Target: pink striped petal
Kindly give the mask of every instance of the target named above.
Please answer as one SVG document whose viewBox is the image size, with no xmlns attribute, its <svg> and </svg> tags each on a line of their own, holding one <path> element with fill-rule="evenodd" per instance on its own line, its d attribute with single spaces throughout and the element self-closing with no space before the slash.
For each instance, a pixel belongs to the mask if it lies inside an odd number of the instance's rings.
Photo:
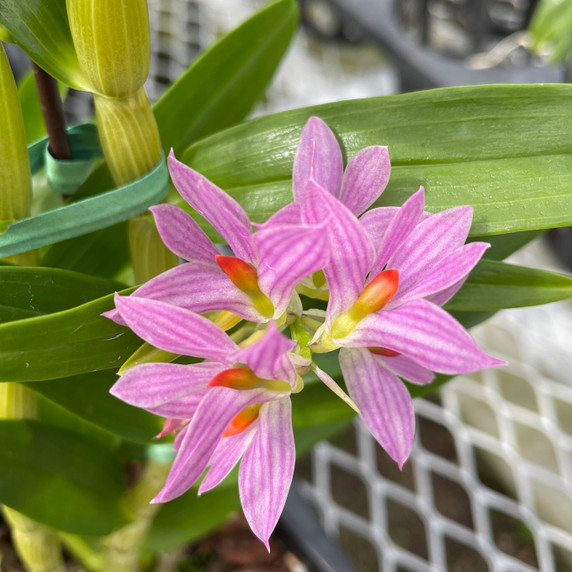
<svg viewBox="0 0 572 572">
<path fill-rule="evenodd" d="M 373 262 L 375 255 L 375 251 L 367 233 L 356 217 L 341 202 L 311 181 L 307 186 L 302 205 L 302 214 L 307 224 L 318 224 L 323 221 L 328 221 L 328 232 L 331 243 L 329 262 L 324 271 L 330 292 L 326 321 L 329 322 L 351 306 L 359 296 L 363 290 L 365 278 Z"/>
<path fill-rule="evenodd" d="M 234 467 L 251 443 L 258 429 L 258 420 L 255 420 L 252 424 L 239 434 L 222 438 L 216 448 L 209 461 L 210 468 L 203 480 L 199 488 L 198 493 L 200 495 L 212 489 L 222 482 Z"/>
<path fill-rule="evenodd" d="M 269 322 L 264 337 L 254 344 L 236 352 L 232 355 L 234 362 L 245 363 L 259 378 L 271 380 L 279 380 L 288 381 L 295 389 L 297 378 L 296 369 L 287 353 L 295 347 L 296 343 L 279 332 L 274 322 Z"/>
<path fill-rule="evenodd" d="M 339 342 L 346 347 L 384 347 L 398 352 L 412 359 L 425 368 L 445 374 L 456 374 L 473 372 L 504 363 L 485 354 L 461 325 L 445 311 L 429 302 L 420 299 L 409 302 L 393 310 L 382 311 L 366 316 L 350 334 Z"/>
<path fill-rule="evenodd" d="M 430 370 L 421 366 L 411 359 L 403 355 L 394 356 L 388 357 L 389 356 L 376 355 L 376 360 L 388 370 L 398 376 L 410 382 L 420 385 L 425 385 L 430 383 L 434 380 L 435 376 Z"/>
<path fill-rule="evenodd" d="M 180 162 L 175 157 L 172 151 L 169 156 L 169 169 L 173 183 L 183 198 L 202 216 L 212 225 L 227 242 L 237 257 L 256 266 L 257 256 L 252 241 L 252 232 L 250 220 L 242 207 L 230 196 L 201 174 Z"/>
<path fill-rule="evenodd" d="M 239 469 L 239 489 L 241 501 L 245 516 L 254 534 L 262 540 L 269 551 L 268 540 L 282 512 L 292 480 L 295 463 L 295 450 L 291 416 L 291 399 L 283 399 L 265 405 L 260 409 L 258 431 L 251 445 L 245 453 Z"/>
<path fill-rule="evenodd" d="M 379 207 L 366 212 L 359 219 L 362 225 L 366 230 L 377 252 L 382 245 L 383 239 L 388 229 L 389 225 L 400 209 L 400 207 Z"/>
<path fill-rule="evenodd" d="M 262 229 L 272 226 L 279 225 L 295 225 L 301 223 L 301 211 L 300 204 L 296 202 L 292 202 L 280 209 L 265 222 L 261 224 L 253 223 L 253 226 Z"/>
<path fill-rule="evenodd" d="M 228 363 L 228 356 L 237 349 L 236 345 L 222 330 L 207 319 L 188 310 L 169 305 L 159 301 L 134 297 L 123 297 L 116 295 L 115 300 L 116 306 L 129 327 L 140 337 L 152 345 L 169 352 L 215 360 L 224 363 Z"/>
<path fill-rule="evenodd" d="M 330 257 L 328 234 L 323 224 L 319 226 L 300 225 L 294 225 L 269 227 L 254 233 L 254 241 L 259 250 L 260 260 L 258 267 L 258 283 L 261 289 L 270 299 L 274 303 L 275 312 L 274 317 L 278 318 L 285 312 L 295 287 L 302 278 L 324 268 Z"/>
<path fill-rule="evenodd" d="M 370 146 L 361 150 L 352 157 L 347 166 L 343 176 L 341 192 L 339 196 L 340 201 L 352 212 L 358 216 L 376 201 L 386 187 L 390 177 L 391 167 L 388 149 L 384 146 Z"/>
<path fill-rule="evenodd" d="M 261 317 L 248 296 L 237 288 L 218 266 L 214 267 L 208 264 L 195 262 L 182 264 L 165 272 L 145 283 L 130 296 L 162 301 L 172 305 L 187 309 L 197 313 L 224 310 L 232 312 L 250 321 L 260 321 Z"/>
<path fill-rule="evenodd" d="M 404 385 L 397 377 L 385 369 L 374 354 L 365 349 L 347 349 L 341 348 L 339 356 L 342 372 L 351 396 L 360 409 L 360 415 L 368 429 L 393 460 L 402 468 L 411 451 L 415 430 L 415 419 L 411 397 Z"/>
<path fill-rule="evenodd" d="M 166 418 L 163 427 L 160 433 L 153 438 L 160 438 L 165 436 L 179 431 L 185 427 L 188 423 L 188 420 Z"/>
<path fill-rule="evenodd" d="M 179 257 L 189 261 L 199 261 L 216 265 L 215 258 L 219 253 L 214 245 L 193 218 L 182 209 L 170 204 L 160 204 L 153 206 L 149 209 L 153 214 L 159 235 L 166 246 Z"/>
<path fill-rule="evenodd" d="M 487 243 L 473 242 L 459 248 L 448 255 L 427 272 L 411 289 L 400 288 L 395 296 L 387 305 L 385 309 L 391 309 L 411 300 L 428 296 L 458 284 L 466 279 L 470 272 L 481 258 L 484 252 L 491 246 Z"/>
<path fill-rule="evenodd" d="M 430 216 L 417 225 L 409 235 L 393 253 L 387 263 L 387 268 L 397 268 L 400 273 L 400 290 L 407 290 L 413 285 L 432 267 L 451 252 L 464 244 L 470 228 L 472 217 L 472 207 L 465 206 L 452 208 Z"/>
<path fill-rule="evenodd" d="M 188 393 L 204 388 L 213 377 L 225 369 L 225 365 L 210 362 L 187 365 L 168 363 L 150 363 L 138 365 L 127 370 L 111 388 L 110 393 L 121 400 L 137 407 L 146 408 L 170 402 Z"/>
<path fill-rule="evenodd" d="M 282 394 L 261 390 L 239 391 L 223 387 L 214 387 L 209 390 L 198 407 L 187 429 L 165 485 L 152 502 L 166 502 L 179 496 L 188 490 L 200 477 L 207 465 L 225 429 L 235 416 L 244 408 L 255 403 L 264 402 L 276 398 Z"/>
<path fill-rule="evenodd" d="M 442 306 L 452 299 L 457 292 L 458 292 L 465 282 L 467 280 L 464 278 L 451 286 L 434 294 L 425 297 L 425 299 L 434 304 L 438 306 Z"/>
<path fill-rule="evenodd" d="M 317 117 L 311 117 L 307 122 L 303 130 L 298 146 L 294 162 L 292 179 L 294 200 L 300 203 L 306 191 L 307 183 L 312 180 L 334 196 L 338 197 L 340 192 L 343 172 L 343 162 L 341 150 L 335 136 L 326 123 Z"/>
<path fill-rule="evenodd" d="M 197 408 L 208 391 L 208 388 L 200 388 L 192 392 L 177 398 L 171 401 L 153 406 L 145 407 L 146 410 L 156 415 L 163 417 L 184 420 L 190 419 L 194 415 Z"/>
<path fill-rule="evenodd" d="M 401 268 L 395 265 L 392 256 L 401 248 L 401 244 L 410 236 L 420 221 L 422 216 L 425 205 L 424 190 L 422 186 L 418 191 L 409 198 L 398 211 L 391 221 L 378 249 L 377 257 L 370 274 L 371 280 L 382 271 L 391 258 L 391 265 L 386 268 L 397 268 L 400 272 L 400 290 L 402 281 L 401 274 Z"/>
</svg>

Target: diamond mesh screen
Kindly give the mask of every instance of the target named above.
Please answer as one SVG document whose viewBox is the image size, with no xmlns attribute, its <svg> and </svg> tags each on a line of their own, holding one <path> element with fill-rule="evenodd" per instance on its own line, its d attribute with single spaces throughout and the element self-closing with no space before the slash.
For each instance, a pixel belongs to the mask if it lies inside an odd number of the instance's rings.
<svg viewBox="0 0 572 572">
<path fill-rule="evenodd" d="M 304 492 L 319 509 L 326 529 L 338 537 L 359 570 L 409 571 L 572 571 L 572 359 L 570 352 L 572 333 L 572 303 L 561 303 L 544 307 L 504 312 L 473 332 L 485 349 L 508 362 L 506 367 L 458 378 L 427 399 L 416 399 L 418 430 L 413 454 L 401 473 L 357 421 L 333 441 L 321 443 L 299 464 L 298 475 L 304 479 Z M 393 93 L 397 84 L 396 74 L 373 46 L 324 44 L 303 33 L 297 39 L 257 114 L 336 100 Z M 265 3 L 257 0 L 150 0 L 153 52 L 148 90 L 153 100 L 173 81 L 202 50 Z M 518 256 L 520 262 L 534 266 L 550 264 L 549 256 L 538 242 Z"/>
</svg>

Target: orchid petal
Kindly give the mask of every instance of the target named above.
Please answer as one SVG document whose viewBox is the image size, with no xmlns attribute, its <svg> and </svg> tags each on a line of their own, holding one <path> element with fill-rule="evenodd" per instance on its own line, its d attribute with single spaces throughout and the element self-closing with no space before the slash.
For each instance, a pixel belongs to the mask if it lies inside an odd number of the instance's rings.
<svg viewBox="0 0 572 572">
<path fill-rule="evenodd" d="M 458 292 L 465 282 L 467 278 L 464 278 L 456 283 L 449 287 L 434 294 L 429 295 L 424 298 L 434 304 L 438 306 L 442 306 L 452 299 L 457 292 Z"/>
<path fill-rule="evenodd" d="M 258 266 L 258 283 L 261 289 L 273 302 L 275 310 L 275 318 L 280 317 L 286 309 L 295 287 L 302 278 L 324 268 L 329 259 L 328 236 L 324 226 L 291 225 L 285 226 L 268 227 L 255 233 L 254 240 L 260 254 L 260 262 Z"/>
<path fill-rule="evenodd" d="M 280 394 L 264 390 L 257 390 L 239 391 L 223 387 L 215 387 L 208 391 L 198 407 L 188 427 L 164 487 L 152 502 L 166 502 L 181 495 L 193 485 L 201 475 L 206 467 L 210 458 L 227 426 L 240 411 L 249 405 L 277 398 Z"/>
<path fill-rule="evenodd" d="M 422 186 L 418 191 L 409 198 L 398 211 L 396 215 L 391 221 L 385 234 L 379 246 L 377 257 L 370 274 L 371 278 L 377 276 L 384 268 L 394 253 L 399 251 L 401 245 L 414 230 L 420 221 L 425 205 L 424 190 Z M 392 262 L 386 268 L 397 268 L 400 272 L 400 285 L 402 281 L 401 272 L 401 268 Z"/>
<path fill-rule="evenodd" d="M 265 379 L 288 381 L 294 389 L 295 388 L 297 377 L 296 369 L 288 356 L 288 352 L 294 348 L 296 343 L 279 332 L 274 322 L 270 322 L 264 335 L 261 339 L 254 344 L 236 352 L 232 356 L 235 362 L 244 363 L 260 378 Z"/>
<path fill-rule="evenodd" d="M 366 230 L 377 252 L 382 244 L 383 238 L 386 233 L 390 223 L 400 210 L 400 207 L 377 207 L 379 208 L 372 209 L 363 214 L 359 219 L 361 224 Z"/>
<path fill-rule="evenodd" d="M 215 360 L 228 364 L 228 355 L 237 348 L 233 341 L 218 327 L 207 319 L 188 310 L 169 305 L 159 301 L 134 297 L 123 297 L 116 295 L 115 301 L 116 306 L 129 327 L 140 337 L 152 345 L 169 352 Z"/>
<path fill-rule="evenodd" d="M 361 150 L 353 156 L 346 167 L 343 177 L 341 191 L 338 199 L 354 214 L 359 215 L 375 202 L 385 189 L 389 180 L 391 169 L 390 159 L 387 147 L 383 146 L 370 146 Z"/>
<path fill-rule="evenodd" d="M 426 275 L 422 278 L 410 289 L 400 289 L 385 308 L 390 309 L 413 299 L 425 297 L 446 289 L 465 280 L 470 272 L 481 258 L 484 252 L 491 246 L 487 243 L 473 242 L 456 249 L 439 262 L 432 268 L 427 271 Z"/>
<path fill-rule="evenodd" d="M 212 225 L 227 242 L 236 256 L 249 263 L 256 264 L 257 258 L 252 241 L 251 223 L 244 209 L 230 196 L 201 174 L 180 162 L 175 157 L 172 151 L 169 156 L 169 169 L 173 183 L 183 198 L 202 216 Z"/>
<path fill-rule="evenodd" d="M 307 224 L 318 224 L 324 220 L 328 220 L 328 232 L 332 245 L 330 252 L 330 259 L 324 271 L 330 292 L 326 321 L 329 322 L 351 306 L 362 292 L 365 278 L 373 262 L 375 255 L 375 251 L 367 233 L 356 217 L 341 202 L 310 180 L 307 187 L 302 206 L 302 214 Z"/>
<path fill-rule="evenodd" d="M 192 418 L 197 408 L 209 389 L 208 388 L 198 388 L 192 392 L 167 402 L 153 406 L 145 407 L 146 410 L 156 415 L 163 417 L 184 420 Z"/>
<path fill-rule="evenodd" d="M 214 245 L 193 218 L 182 209 L 170 204 L 159 204 L 149 208 L 152 213 L 160 236 L 167 248 L 181 258 L 190 261 L 198 261 L 210 263 L 216 266 L 214 258 L 219 253 Z"/>
<path fill-rule="evenodd" d="M 390 257 L 387 263 L 387 268 L 397 268 L 400 273 L 400 288 L 403 292 L 413 285 L 432 267 L 451 252 L 464 244 L 470 228 L 472 217 L 472 206 L 451 208 L 428 217 L 420 223 L 416 227 L 394 252 Z"/>
<path fill-rule="evenodd" d="M 222 438 L 216 448 L 209 461 L 210 468 L 203 480 L 199 488 L 198 493 L 200 495 L 212 489 L 222 482 L 240 459 L 251 443 L 258 429 L 258 419 L 252 423 L 252 424 L 239 434 Z"/>
<path fill-rule="evenodd" d="M 186 394 L 206 387 L 212 378 L 225 369 L 224 365 L 218 363 L 206 362 L 197 364 L 187 365 L 168 363 L 152 363 L 142 364 L 128 369 L 110 389 L 110 393 L 125 402 L 138 407 L 145 408 L 163 404 L 174 400 Z"/>
<path fill-rule="evenodd" d="M 232 312 L 249 321 L 260 321 L 260 314 L 254 307 L 251 299 L 234 285 L 227 275 L 222 272 L 218 266 L 202 263 L 186 263 L 172 268 L 148 281 L 133 293 L 131 297 L 143 298 L 157 300 L 198 313 L 223 310 Z"/>
<path fill-rule="evenodd" d="M 317 377 L 337 396 L 353 409 L 356 413 L 360 413 L 359 409 L 354 402 L 339 385 L 335 380 L 324 371 L 318 367 L 314 366 L 313 370 Z"/>
<path fill-rule="evenodd" d="M 293 225 L 301 223 L 301 211 L 300 204 L 296 202 L 292 202 L 280 209 L 265 222 L 261 224 L 253 223 L 253 226 L 262 229 L 277 225 Z"/>
<path fill-rule="evenodd" d="M 447 374 L 469 373 L 504 363 L 485 354 L 461 325 L 444 310 L 425 300 L 419 299 L 407 303 L 393 310 L 376 312 L 363 318 L 354 330 L 339 343 L 345 347 L 381 347 L 393 350 L 410 358 L 422 366 L 434 371 Z"/>
<path fill-rule="evenodd" d="M 166 418 L 163 427 L 160 433 L 153 438 L 161 438 L 169 434 L 177 432 L 184 428 L 188 424 L 188 420 L 168 418 Z"/>
<path fill-rule="evenodd" d="M 261 539 L 269 551 L 268 540 L 282 512 L 292 480 L 295 463 L 295 450 L 291 416 L 291 399 L 282 399 L 275 402 L 266 404 L 260 409 L 258 430 L 253 441 L 242 459 L 239 472 L 239 489 L 241 501 L 245 516 L 254 534 Z"/>
<path fill-rule="evenodd" d="M 415 419 L 411 396 L 399 378 L 385 369 L 374 354 L 365 349 L 347 349 L 341 348 L 339 356 L 341 369 L 350 394 L 360 409 L 362 419 L 374 437 L 401 469 L 411 452 L 415 430 Z"/>
<path fill-rule="evenodd" d="M 294 200 L 300 202 L 305 194 L 308 181 L 312 180 L 334 196 L 338 197 L 340 192 L 343 172 L 343 162 L 341 150 L 334 134 L 324 121 L 316 117 L 311 117 L 307 122 L 302 132 L 294 161 L 292 180 Z"/>
<path fill-rule="evenodd" d="M 420 385 L 425 385 L 430 383 L 435 379 L 435 375 L 428 369 L 418 364 L 413 360 L 403 355 L 391 356 L 376 355 L 377 361 L 383 365 L 388 370 L 398 376 L 412 383 Z"/>
</svg>

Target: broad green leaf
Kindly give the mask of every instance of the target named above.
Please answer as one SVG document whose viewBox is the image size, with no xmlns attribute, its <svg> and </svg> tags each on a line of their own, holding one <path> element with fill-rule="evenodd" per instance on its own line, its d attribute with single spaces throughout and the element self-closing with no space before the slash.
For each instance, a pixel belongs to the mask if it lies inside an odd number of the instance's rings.
<svg viewBox="0 0 572 572">
<path fill-rule="evenodd" d="M 0 23 L 10 34 L 14 42 L 18 44 L 28 56 L 51 75 L 69 86 L 78 89 L 88 90 L 88 84 L 80 70 L 69 27 L 66 8 L 66 0 L 0 0 Z"/>
<path fill-rule="evenodd" d="M 120 450 L 122 443 L 121 439 L 117 436 L 85 420 L 51 400 L 38 393 L 36 396 L 37 402 L 37 413 L 34 419 L 42 423 L 62 429 L 73 433 L 87 443 L 95 443 L 96 446 L 107 450 L 111 454 L 122 456 Z M 35 390 L 35 386 L 31 386 L 31 390 Z"/>
<path fill-rule="evenodd" d="M 542 234 L 545 231 L 524 231 L 500 235 L 492 235 L 484 237 L 472 236 L 468 242 L 475 241 L 482 241 L 491 244 L 491 248 L 486 251 L 486 258 L 490 260 L 502 260 L 515 252 Z"/>
<path fill-rule="evenodd" d="M 110 227 L 54 244 L 47 248 L 42 259 L 42 264 L 46 266 L 70 269 L 90 275 L 114 278 L 124 269 L 129 262 L 129 247 L 127 237 L 127 222 L 122 222 Z"/>
<path fill-rule="evenodd" d="M 162 506 L 159 512 L 153 520 L 152 526 L 146 541 L 146 548 L 154 552 L 171 550 L 182 545 L 199 539 L 217 528 L 234 512 L 240 507 L 240 503 L 237 485 L 229 477 L 228 481 L 199 497 L 196 488 L 192 488 L 183 495 Z"/>
<path fill-rule="evenodd" d="M 143 410 L 129 405 L 112 396 L 109 392 L 110 387 L 117 381 L 116 370 L 88 373 L 61 379 L 32 383 L 30 387 L 58 405 L 86 420 L 122 438 L 142 443 L 147 443 L 160 431 L 163 420 Z"/>
<path fill-rule="evenodd" d="M 559 63 L 566 60 L 572 52 L 572 4 L 567 0 L 541 0 L 536 9 L 529 28 L 533 42 L 533 49 L 542 52 L 549 51 L 550 59 L 553 63 Z"/>
<path fill-rule="evenodd" d="M 123 288 L 119 283 L 74 272 L 56 269 L 44 268 L 31 268 L 8 266 L 0 267 L 0 282 L 2 286 L 0 290 L 0 323 L 30 317 L 57 312 L 75 307 Z"/>
<path fill-rule="evenodd" d="M 298 11 L 296 2 L 292 0 L 279 0 L 261 10 L 240 26 L 225 36 L 198 59 L 173 85 L 154 106 L 155 113 L 165 151 L 173 147 L 177 152 L 199 138 L 241 121 L 263 95 L 295 32 L 298 21 Z"/>
<path fill-rule="evenodd" d="M 546 271 L 483 259 L 471 273 L 462 288 L 446 306 L 447 310 L 468 311 L 488 311 L 544 304 L 561 300 L 572 297 L 572 277 Z"/>
<path fill-rule="evenodd" d="M 25 319 L 0 325 L 0 381 L 40 381 L 70 376 L 88 372 L 117 368 L 142 344 L 141 340 L 125 327 L 120 326 L 99 314 L 113 308 L 113 295 L 109 295 L 71 309 L 47 315 Z M 122 294 L 128 294 L 133 290 L 126 290 Z"/>
<path fill-rule="evenodd" d="M 104 449 L 96 447 L 92 442 L 88 447 L 84 440 L 71 432 L 35 421 L 11 420 L 1 420 L 0 425 L 0 502 L 9 506 L 42 523 L 67 532 L 92 535 L 106 534 L 116 527 L 126 523 L 126 514 L 120 502 L 123 491 L 123 475 L 118 461 Z"/>
<path fill-rule="evenodd" d="M 294 155 L 302 127 L 311 115 L 318 115 L 330 125 L 338 137 L 347 160 L 363 147 L 376 144 L 388 145 L 393 167 L 389 185 L 376 205 L 400 205 L 423 184 L 426 190 L 428 210 L 435 211 L 458 205 L 474 206 L 473 236 L 541 229 L 572 224 L 572 115 L 570 109 L 572 85 L 497 85 L 447 88 L 379 98 L 340 102 L 282 113 L 254 120 L 213 135 L 189 147 L 182 159 L 227 191 L 241 203 L 255 222 L 263 221 L 291 200 L 291 173 Z"/>
</svg>

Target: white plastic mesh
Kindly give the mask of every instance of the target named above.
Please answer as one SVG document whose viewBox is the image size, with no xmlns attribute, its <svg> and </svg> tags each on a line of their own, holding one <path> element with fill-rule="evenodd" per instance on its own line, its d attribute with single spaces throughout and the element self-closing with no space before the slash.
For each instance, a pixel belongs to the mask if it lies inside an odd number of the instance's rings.
<svg viewBox="0 0 572 572">
<path fill-rule="evenodd" d="M 305 479 L 304 490 L 320 511 L 327 530 L 338 536 L 360 571 L 416 571 L 572 571 L 572 357 L 570 351 L 572 335 L 572 303 L 561 303 L 543 307 L 505 311 L 472 332 L 486 350 L 509 363 L 506 367 L 458 378 L 427 399 L 416 399 L 418 432 L 413 452 L 403 471 L 399 472 L 358 421 L 336 439 L 317 445 L 309 459 L 300 463 L 299 475 Z M 343 46 L 321 43 L 300 33 L 257 114 L 337 100 L 393 93 L 397 85 L 396 73 L 372 46 Z M 197 54 L 265 3 L 259 0 L 150 0 L 153 51 L 149 92 L 154 100 L 187 66 Z M 518 256 L 520 262 L 533 266 L 550 265 L 550 258 L 537 243 Z"/>
</svg>

